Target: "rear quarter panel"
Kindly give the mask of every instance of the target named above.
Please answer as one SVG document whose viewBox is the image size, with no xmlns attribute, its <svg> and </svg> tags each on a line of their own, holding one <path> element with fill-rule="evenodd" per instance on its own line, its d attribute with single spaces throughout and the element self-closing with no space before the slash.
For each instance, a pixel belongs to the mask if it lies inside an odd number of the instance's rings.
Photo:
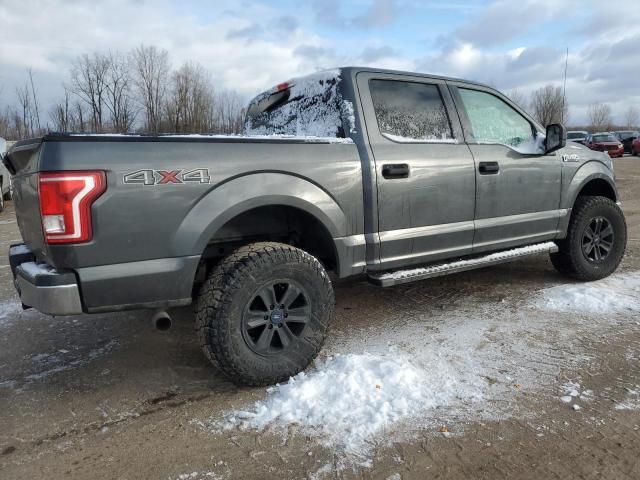
<svg viewBox="0 0 640 480">
<path fill-rule="evenodd" d="M 93 205 L 94 239 L 89 243 L 71 246 L 48 246 L 48 256 L 54 266 L 74 268 L 194 255 L 200 255 L 207 241 L 217 228 L 234 215 L 254 206 L 279 204 L 295 206 L 317 212 L 335 238 L 363 233 L 361 165 L 354 144 L 299 143 L 272 142 L 262 143 L 237 143 L 174 141 L 52 141 L 44 144 L 41 161 L 41 171 L 101 169 L 107 173 L 107 190 Z M 191 183 L 155 185 L 127 184 L 123 179 L 126 174 L 142 169 L 187 171 L 201 168 L 209 169 L 210 184 Z"/>
</svg>

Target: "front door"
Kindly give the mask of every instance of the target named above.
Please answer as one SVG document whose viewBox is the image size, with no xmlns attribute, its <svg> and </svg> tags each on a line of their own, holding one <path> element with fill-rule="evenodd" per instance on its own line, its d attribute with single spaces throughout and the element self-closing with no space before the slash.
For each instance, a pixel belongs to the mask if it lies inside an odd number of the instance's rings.
<svg viewBox="0 0 640 480">
<path fill-rule="evenodd" d="M 543 136 L 529 119 L 494 90 L 459 84 L 450 88 L 456 102 L 468 143 L 474 158 L 476 173 L 476 199 L 474 253 L 512 247 L 555 239 L 558 233 L 559 218 L 568 212 L 559 208 L 560 202 L 562 160 L 554 154 L 544 155 Z"/>
<path fill-rule="evenodd" d="M 375 163 L 377 191 L 379 246 L 379 268 L 391 268 L 463 255 L 471 253 L 473 240 L 475 203 L 475 168 L 473 158 L 463 139 L 461 127 L 448 90 L 443 80 L 392 74 L 379 74 L 364 72 L 357 75 L 357 82 L 366 122 L 367 133 Z"/>
</svg>

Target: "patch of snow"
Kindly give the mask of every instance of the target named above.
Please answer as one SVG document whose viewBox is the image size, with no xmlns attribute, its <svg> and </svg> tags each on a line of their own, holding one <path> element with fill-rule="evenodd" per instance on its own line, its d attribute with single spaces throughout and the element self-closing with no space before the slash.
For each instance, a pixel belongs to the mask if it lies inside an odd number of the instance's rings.
<svg viewBox="0 0 640 480">
<path fill-rule="evenodd" d="M 510 147 L 518 152 L 524 154 L 543 154 L 545 151 L 545 135 L 538 133 L 535 138 L 532 138 L 517 145 Z"/>
<path fill-rule="evenodd" d="M 280 134 L 300 136 L 337 137 L 347 137 L 345 133 L 355 130 L 355 116 L 352 124 L 353 106 L 345 104 L 339 87 L 341 80 L 341 73 L 339 69 L 321 71 L 307 76 L 293 79 L 287 82 L 289 95 L 287 101 L 268 110 L 252 112 L 252 109 L 259 109 L 258 105 L 273 95 L 279 93 L 277 87 L 259 95 L 249 103 L 245 132 L 250 135 L 261 135 Z M 349 111 L 344 111 L 345 107 L 351 107 Z M 345 119 L 348 126 L 345 130 Z"/>
<path fill-rule="evenodd" d="M 81 367 L 98 358 L 112 351 L 119 343 L 115 340 L 111 340 L 103 346 L 91 350 L 87 353 L 83 353 L 81 357 L 73 360 L 67 361 L 60 355 L 44 353 L 38 354 L 31 357 L 31 361 L 40 370 L 24 377 L 27 382 L 35 382 L 42 381 L 52 375 Z M 66 355 L 64 352 L 62 355 Z"/>
<path fill-rule="evenodd" d="M 233 412 L 224 422 L 225 428 L 241 427 L 262 430 L 270 426 L 298 425 L 320 436 L 327 445 L 337 446 L 339 450 L 356 457 L 364 456 L 372 440 L 382 433 L 398 424 L 423 415 L 427 412 L 461 402 L 479 402 L 483 396 L 476 387 L 461 380 L 456 370 L 443 364 L 436 369 L 425 369 L 416 365 L 402 355 L 347 354 L 321 361 L 313 372 L 301 373 L 290 379 L 288 383 L 269 388 L 267 398 L 256 403 L 250 411 Z"/>
<path fill-rule="evenodd" d="M 353 104 L 351 101 L 345 99 L 342 103 L 342 112 L 343 120 L 349 127 L 349 133 L 353 134 L 357 133 L 355 126 L 355 112 Z"/>
<path fill-rule="evenodd" d="M 533 302 L 534 307 L 554 311 L 577 312 L 594 314 L 624 312 L 640 312 L 640 271 L 617 274 L 599 281 L 587 283 L 572 283 L 555 286 L 542 291 Z"/>
<path fill-rule="evenodd" d="M 628 398 L 620 403 L 616 404 L 614 408 L 617 410 L 640 410 L 640 386 L 636 389 L 627 389 L 627 394 Z"/>
<path fill-rule="evenodd" d="M 394 279 L 398 279 L 421 275 L 464 267 L 469 267 L 481 264 L 485 262 L 520 256 L 535 253 L 540 253 L 547 252 L 556 246 L 554 242 L 546 242 L 495 253 L 476 258 L 468 259 L 442 264 L 438 264 L 431 266 L 405 270 L 401 270 L 384 274 L 378 277 L 380 280 Z"/>
<path fill-rule="evenodd" d="M 15 302 L 4 302 L 0 304 L 0 326 L 8 325 L 12 324 L 18 314 L 22 312 L 22 308 L 19 303 Z"/>
</svg>

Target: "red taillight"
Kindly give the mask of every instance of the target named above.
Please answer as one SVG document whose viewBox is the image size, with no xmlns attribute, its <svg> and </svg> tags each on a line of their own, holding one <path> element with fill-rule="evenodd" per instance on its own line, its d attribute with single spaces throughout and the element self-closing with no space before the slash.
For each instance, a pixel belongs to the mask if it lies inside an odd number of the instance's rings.
<svg viewBox="0 0 640 480">
<path fill-rule="evenodd" d="M 43 172 L 39 174 L 39 192 L 41 217 L 46 243 L 76 243 L 90 241 L 92 237 L 91 204 L 106 190 L 105 174 L 101 171 L 70 171 L 66 172 Z"/>
<path fill-rule="evenodd" d="M 279 84 L 276 86 L 276 90 L 277 92 L 281 92 L 286 90 L 290 88 L 290 84 L 288 82 L 284 82 L 284 83 Z"/>
</svg>

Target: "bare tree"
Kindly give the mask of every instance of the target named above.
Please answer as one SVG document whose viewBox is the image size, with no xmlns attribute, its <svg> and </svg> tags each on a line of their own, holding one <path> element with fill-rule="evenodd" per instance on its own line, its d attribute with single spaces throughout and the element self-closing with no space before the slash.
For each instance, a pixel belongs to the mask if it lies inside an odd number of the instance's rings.
<svg viewBox="0 0 640 480">
<path fill-rule="evenodd" d="M 611 127 L 611 108 L 608 104 L 598 103 L 592 103 L 588 109 L 588 116 L 591 127 L 594 131 L 608 131 Z"/>
<path fill-rule="evenodd" d="M 108 58 L 108 66 L 105 78 L 105 105 L 110 114 L 110 124 L 111 130 L 120 133 L 127 133 L 131 128 L 135 119 L 136 114 L 130 86 L 130 77 L 128 61 L 123 55 L 116 53 L 109 53 Z"/>
<path fill-rule="evenodd" d="M 192 63 L 185 63 L 172 75 L 171 90 L 165 109 L 170 129 L 177 133 L 208 133 L 212 129 L 214 109 L 214 93 L 210 82 L 209 75 L 201 65 Z"/>
<path fill-rule="evenodd" d="M 50 114 L 50 118 L 54 131 L 63 132 L 72 130 L 71 126 L 72 122 L 72 114 L 70 102 L 70 91 L 65 87 L 64 90 L 64 99 L 52 107 Z"/>
<path fill-rule="evenodd" d="M 95 53 L 91 56 L 84 54 L 77 58 L 73 64 L 71 75 L 71 86 L 72 90 L 89 108 L 91 115 L 91 129 L 97 132 L 102 132 L 103 128 L 106 91 L 107 76 L 109 71 L 110 61 L 108 56 L 103 54 Z"/>
<path fill-rule="evenodd" d="M 160 130 L 162 119 L 162 110 L 165 99 L 169 78 L 169 65 L 168 54 L 166 50 L 159 50 L 154 46 L 147 46 L 141 45 L 133 50 L 131 57 L 134 81 L 139 101 L 144 108 L 145 122 L 144 129 L 157 134 Z"/>
<path fill-rule="evenodd" d="M 243 132 L 245 112 L 244 102 L 236 91 L 222 90 L 215 95 L 215 109 L 212 127 L 212 131 L 216 133 L 233 134 L 237 134 Z"/>
<path fill-rule="evenodd" d="M 630 130 L 638 127 L 640 123 L 640 113 L 638 109 L 634 106 L 629 106 L 626 111 L 624 116 L 625 120 L 626 126 Z"/>
<path fill-rule="evenodd" d="M 547 85 L 532 92 L 530 106 L 532 115 L 538 122 L 544 126 L 554 123 L 565 123 L 568 119 L 568 107 L 563 94 L 562 88 L 551 85 Z"/>
<path fill-rule="evenodd" d="M 513 88 L 510 92 L 507 93 L 507 97 L 513 101 L 518 106 L 526 111 L 529 104 L 529 102 L 526 94 L 517 88 Z"/>
<path fill-rule="evenodd" d="M 33 112 L 34 126 L 39 133 L 41 130 L 40 118 L 39 111 L 39 104 L 34 84 L 33 77 L 33 73 L 32 68 L 28 68 L 27 72 L 29 79 L 29 83 Z"/>
</svg>

